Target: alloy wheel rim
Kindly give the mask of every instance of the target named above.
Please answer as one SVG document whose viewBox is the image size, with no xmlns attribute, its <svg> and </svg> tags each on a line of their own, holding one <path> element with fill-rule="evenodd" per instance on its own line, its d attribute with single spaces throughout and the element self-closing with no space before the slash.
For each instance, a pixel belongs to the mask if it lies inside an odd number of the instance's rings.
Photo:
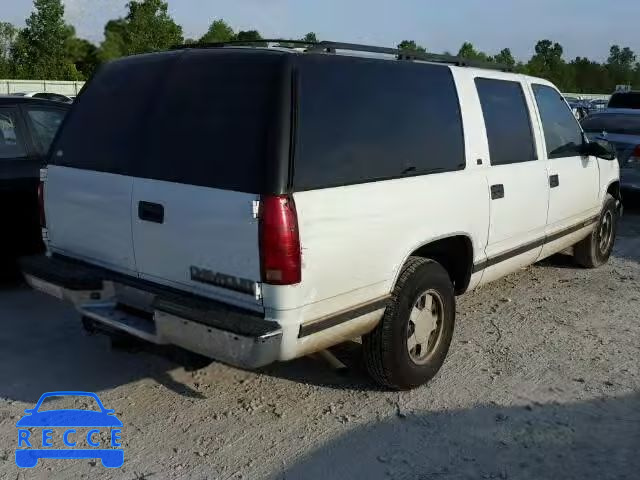
<svg viewBox="0 0 640 480">
<path fill-rule="evenodd" d="M 613 217 L 611 212 L 607 211 L 604 216 L 600 224 L 597 237 L 598 245 L 601 254 L 606 254 L 610 246 L 611 241 L 612 237 L 613 227 Z"/>
<path fill-rule="evenodd" d="M 419 295 L 413 305 L 409 318 L 407 333 L 407 348 L 410 359 L 416 364 L 421 365 L 427 363 L 439 345 L 442 335 L 444 311 L 444 303 L 442 298 L 435 290 L 427 290 Z"/>
</svg>

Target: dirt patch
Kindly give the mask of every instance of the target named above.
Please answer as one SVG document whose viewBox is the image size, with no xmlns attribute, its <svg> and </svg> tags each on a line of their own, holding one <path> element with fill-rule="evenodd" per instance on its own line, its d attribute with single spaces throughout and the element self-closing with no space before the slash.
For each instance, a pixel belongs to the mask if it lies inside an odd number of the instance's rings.
<svg viewBox="0 0 640 480">
<path fill-rule="evenodd" d="M 76 313 L 55 301 L 19 286 L 4 286 L 0 297 L 0 478 L 119 478 L 285 478 L 292 479 L 365 478 L 435 479 L 494 478 L 632 479 L 640 470 L 640 351 L 640 211 L 627 208 L 613 258 L 607 266 L 592 271 L 575 268 L 568 258 L 558 257 L 526 269 L 459 299 L 457 327 L 449 356 L 439 376 L 426 387 L 400 394 L 378 390 L 364 375 L 358 344 L 350 343 L 336 350 L 349 369 L 345 374 L 338 374 L 311 357 L 249 373 L 213 362 L 202 368 L 190 357 L 174 353 L 113 351 L 104 337 L 87 337 L 81 330 Z M 91 460 L 41 461 L 34 471 L 19 471 L 14 464 L 17 419 L 47 390 L 93 390 L 122 420 L 126 464 L 119 470 L 108 470 Z"/>
</svg>

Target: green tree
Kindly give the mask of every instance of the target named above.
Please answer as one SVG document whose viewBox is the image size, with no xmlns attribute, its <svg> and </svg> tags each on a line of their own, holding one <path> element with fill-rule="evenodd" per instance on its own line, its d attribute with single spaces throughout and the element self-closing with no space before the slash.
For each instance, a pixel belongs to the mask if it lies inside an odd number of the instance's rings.
<svg viewBox="0 0 640 480">
<path fill-rule="evenodd" d="M 79 75 L 73 63 L 69 61 L 65 53 L 65 45 L 69 31 L 64 22 L 64 7 L 61 0 L 34 0 L 34 10 L 26 21 L 26 27 L 22 29 L 12 47 L 12 58 L 16 75 L 20 78 L 67 79 L 78 79 Z"/>
<path fill-rule="evenodd" d="M 311 43 L 318 43 L 319 41 L 315 32 L 309 32 L 300 40 Z"/>
<path fill-rule="evenodd" d="M 239 31 L 236 36 L 236 40 L 244 42 L 251 45 L 258 46 L 265 46 L 267 43 L 259 41 L 263 39 L 260 33 L 256 30 L 249 30 L 247 31 Z"/>
<path fill-rule="evenodd" d="M 397 46 L 398 49 L 404 51 L 411 52 L 426 53 L 426 49 L 418 44 L 413 40 L 402 40 Z"/>
<path fill-rule="evenodd" d="M 87 40 L 76 37 L 74 27 L 68 26 L 69 35 L 65 42 L 65 52 L 68 61 L 73 64 L 81 76 L 85 79 L 89 78 L 96 68 L 99 62 L 98 57 L 98 51 L 97 47 Z"/>
<path fill-rule="evenodd" d="M 585 57 L 577 57 L 567 65 L 572 80 L 566 86 L 567 90 L 578 93 L 610 93 L 613 88 L 613 83 L 606 67 L 600 63 L 592 61 Z"/>
<path fill-rule="evenodd" d="M 569 77 L 565 62 L 562 58 L 563 52 L 563 48 L 559 43 L 555 43 L 550 40 L 540 40 L 535 47 L 535 53 L 527 65 L 527 73 L 550 80 L 560 88 L 566 90 Z"/>
<path fill-rule="evenodd" d="M 98 51 L 98 58 L 100 62 L 106 62 L 126 55 L 126 51 L 127 23 L 125 19 L 117 19 L 108 21 L 104 29 L 104 39 Z"/>
<path fill-rule="evenodd" d="M 0 78 L 8 78 L 13 75 L 11 57 L 12 49 L 18 35 L 18 29 L 10 23 L 6 22 L 0 22 Z"/>
<path fill-rule="evenodd" d="M 182 27 L 176 24 L 168 13 L 168 5 L 166 1 L 160 0 L 143 0 L 139 1 L 129 1 L 128 6 L 129 12 L 126 17 L 125 44 L 125 54 L 129 55 L 163 50 L 183 42 Z"/>
<path fill-rule="evenodd" d="M 489 61 L 493 61 L 493 59 L 483 52 L 476 50 L 473 45 L 469 42 L 464 42 L 459 51 L 457 56 L 463 58 L 470 60 L 477 61 L 485 62 Z"/>
<path fill-rule="evenodd" d="M 183 42 L 182 27 L 176 24 L 169 14 L 167 2 L 162 0 L 142 0 L 138 1 L 132 0 L 127 4 L 128 12 L 125 18 L 110 20 L 105 27 L 105 38 L 100 47 L 99 56 L 100 61 L 105 61 L 124 56 L 163 50 Z"/>
<path fill-rule="evenodd" d="M 516 61 L 512 54 L 511 50 L 508 48 L 504 48 L 494 57 L 494 61 L 497 63 L 508 66 L 513 67 L 516 65 Z"/>
<path fill-rule="evenodd" d="M 622 84 L 627 85 L 633 82 L 635 74 L 634 70 L 636 58 L 635 53 L 628 47 L 620 48 L 617 44 L 610 47 L 610 54 L 608 58 L 606 66 L 613 81 L 616 85 Z"/>
<path fill-rule="evenodd" d="M 208 30 L 199 40 L 200 43 L 211 43 L 226 42 L 231 41 L 235 39 L 235 34 L 232 28 L 222 19 L 217 20 L 213 21 Z"/>
</svg>

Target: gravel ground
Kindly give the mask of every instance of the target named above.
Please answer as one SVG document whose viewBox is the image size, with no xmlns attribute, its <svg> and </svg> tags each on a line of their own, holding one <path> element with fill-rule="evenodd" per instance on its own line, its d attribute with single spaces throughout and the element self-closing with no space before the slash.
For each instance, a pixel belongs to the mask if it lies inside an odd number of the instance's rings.
<svg viewBox="0 0 640 480">
<path fill-rule="evenodd" d="M 15 284 L 0 288 L 0 479 L 34 478 L 149 479 L 179 478 L 396 479 L 638 479 L 640 473 L 640 210 L 636 205 L 622 220 L 614 256 L 608 265 L 593 272 L 576 268 L 564 256 L 525 269 L 458 300 L 458 324 L 449 356 L 439 376 L 426 387 L 402 393 L 380 391 L 368 381 L 359 358 L 358 344 L 342 346 L 335 352 L 350 368 L 338 374 L 320 360 L 311 357 L 250 373 L 213 362 L 204 366 L 198 359 L 172 351 L 127 352 L 110 349 L 107 338 L 85 336 L 74 312 L 56 301 Z M 119 470 L 109 470 L 90 460 L 42 460 L 34 470 L 18 470 L 13 462 L 18 433 L 15 424 L 25 408 L 31 408 L 43 392 L 66 389 L 97 392 L 108 409 L 113 407 L 124 424 L 125 465 Z"/>
</svg>

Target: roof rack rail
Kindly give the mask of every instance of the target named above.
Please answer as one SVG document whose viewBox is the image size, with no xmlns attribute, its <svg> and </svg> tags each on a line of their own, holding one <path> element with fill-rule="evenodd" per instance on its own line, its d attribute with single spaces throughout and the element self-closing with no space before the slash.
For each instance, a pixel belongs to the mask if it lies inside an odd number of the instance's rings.
<svg viewBox="0 0 640 480">
<path fill-rule="evenodd" d="M 193 43 L 176 45 L 171 47 L 172 50 L 195 48 L 220 48 L 230 46 L 253 46 L 265 44 L 276 44 L 285 45 L 287 44 L 300 45 L 301 47 L 319 44 L 319 42 L 310 42 L 302 40 L 280 39 L 259 39 L 257 40 L 234 40 L 222 42 L 206 43 Z"/>
<path fill-rule="evenodd" d="M 231 41 L 215 43 L 199 43 L 178 45 L 171 48 L 174 49 L 201 48 L 220 48 L 230 46 L 250 46 L 274 44 L 285 47 L 292 45 L 299 48 L 306 47 L 306 51 L 313 52 L 336 53 L 337 49 L 356 52 L 373 53 L 395 56 L 397 60 L 414 60 L 463 66 L 509 72 L 513 72 L 513 67 L 505 64 L 478 61 L 450 55 L 418 52 L 417 51 L 350 43 L 328 41 L 312 42 L 301 40 L 279 39 L 262 39 L 253 41 Z"/>
</svg>

